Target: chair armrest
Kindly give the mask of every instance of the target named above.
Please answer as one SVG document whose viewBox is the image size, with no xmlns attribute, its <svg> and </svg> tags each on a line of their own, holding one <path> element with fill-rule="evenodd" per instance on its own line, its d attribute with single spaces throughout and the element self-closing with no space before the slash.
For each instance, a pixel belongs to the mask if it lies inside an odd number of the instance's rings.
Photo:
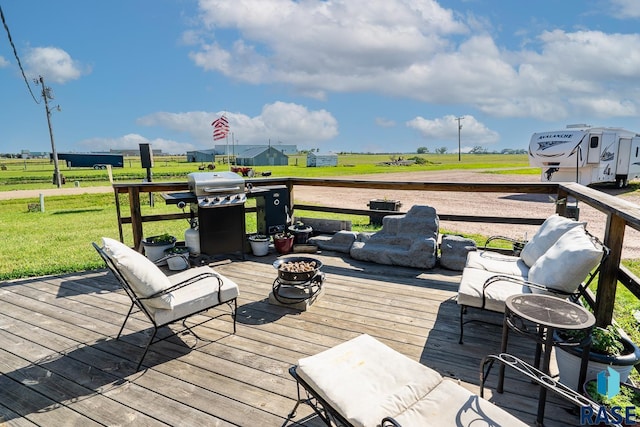
<svg viewBox="0 0 640 427">
<path fill-rule="evenodd" d="M 381 427 L 402 427 L 397 421 L 390 417 L 384 417 L 381 423 Z"/>
<path fill-rule="evenodd" d="M 557 394 L 561 397 L 576 405 L 581 408 L 589 408 L 587 414 L 591 416 L 595 415 L 599 418 L 606 415 L 607 420 L 606 425 L 611 426 L 622 426 L 620 417 L 611 413 L 610 410 L 559 382 L 555 380 L 550 376 L 535 368 L 527 363 L 516 357 L 507 353 L 502 353 L 498 355 L 489 355 L 484 358 L 481 365 L 481 380 L 480 397 L 484 397 L 484 391 L 487 378 L 493 365 L 496 361 L 519 372 L 537 384 Z"/>
<path fill-rule="evenodd" d="M 502 281 L 503 282 L 505 281 L 526 286 L 543 291 L 549 292 L 554 294 L 563 295 L 568 297 L 571 296 L 576 295 L 577 292 L 572 293 L 552 288 L 536 283 L 532 282 L 519 278 L 511 276 L 505 275 L 495 275 L 486 280 L 483 286 L 483 298 L 486 288 L 494 283 Z"/>
<path fill-rule="evenodd" d="M 201 280 L 211 277 L 215 277 L 218 281 L 218 298 L 220 298 L 220 292 L 223 285 L 222 279 L 216 274 L 211 272 L 201 273 L 195 276 L 189 278 L 170 287 L 146 297 L 138 298 L 139 300 L 152 299 L 164 295 L 176 290 L 190 285 Z"/>
<path fill-rule="evenodd" d="M 486 249 L 486 247 L 490 244 L 489 243 L 495 240 L 501 240 L 509 242 L 513 244 L 517 243 L 522 244 L 527 243 L 523 240 L 515 239 L 510 237 L 499 235 L 494 235 L 496 236 L 491 236 L 486 240 L 484 245 Z"/>
</svg>

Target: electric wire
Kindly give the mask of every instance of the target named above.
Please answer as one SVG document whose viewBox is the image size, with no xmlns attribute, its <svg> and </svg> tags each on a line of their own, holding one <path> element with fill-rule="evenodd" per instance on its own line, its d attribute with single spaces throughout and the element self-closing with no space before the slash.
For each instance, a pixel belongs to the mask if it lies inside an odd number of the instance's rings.
<svg viewBox="0 0 640 427">
<path fill-rule="evenodd" d="M 6 31 L 8 38 L 10 44 L 13 50 L 14 55 L 17 61 L 17 63 L 21 71 L 23 78 L 32 97 L 35 102 L 39 105 L 39 100 L 35 96 L 31 88 L 22 65 L 15 46 L 12 39 L 9 28 L 6 22 L 4 14 L 0 5 L 0 18 Z"/>
</svg>

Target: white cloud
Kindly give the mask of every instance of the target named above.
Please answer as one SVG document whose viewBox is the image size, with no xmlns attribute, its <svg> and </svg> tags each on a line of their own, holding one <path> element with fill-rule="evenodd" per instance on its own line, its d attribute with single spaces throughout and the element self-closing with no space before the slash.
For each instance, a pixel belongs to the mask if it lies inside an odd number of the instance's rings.
<svg viewBox="0 0 640 427">
<path fill-rule="evenodd" d="M 636 18 L 640 17 L 640 3 L 636 0 L 610 0 L 613 8 L 612 15 L 618 18 L 623 19 L 629 19 Z"/>
<path fill-rule="evenodd" d="M 377 117 L 375 120 L 376 124 L 381 127 L 387 128 L 396 126 L 396 122 L 392 120 L 380 117 Z"/>
<path fill-rule="evenodd" d="M 494 117 L 526 117 L 556 121 L 586 113 L 605 117 L 634 115 L 639 109 L 640 90 L 634 89 L 636 76 L 640 75 L 640 35 L 607 33 L 599 31 L 545 31 L 532 39 L 529 33 L 521 50 L 506 50 L 494 37 L 490 24 L 472 15 L 461 17 L 433 0 L 391 0 L 380 2 L 361 0 L 305 1 L 281 0 L 200 0 L 201 27 L 184 36 L 195 44 L 190 57 L 198 66 L 244 82 L 257 83 L 289 84 L 299 93 L 323 99 L 331 92 L 373 92 L 443 105 L 467 105 Z M 611 0 L 613 6 L 627 17 L 640 15 L 640 3 L 635 0 Z M 224 39 L 234 33 L 233 40 Z"/>
<path fill-rule="evenodd" d="M 326 110 L 309 111 L 306 107 L 291 103 L 277 102 L 263 106 L 260 116 L 252 117 L 239 113 L 225 112 L 188 112 L 180 113 L 158 112 L 143 117 L 137 120 L 138 125 L 164 127 L 179 132 L 186 133 L 205 147 L 213 146 L 212 129 L 211 123 L 224 113 L 229 121 L 230 130 L 236 143 L 247 144 L 275 142 L 280 141 L 284 143 L 297 144 L 303 142 L 311 142 L 316 143 L 331 139 L 338 134 L 338 127 L 336 119 Z"/>
<path fill-rule="evenodd" d="M 9 66 L 9 61 L 4 58 L 4 57 L 0 55 L 0 68 L 3 68 Z"/>
<path fill-rule="evenodd" d="M 27 69 L 26 73 L 32 77 L 40 75 L 44 76 L 46 82 L 60 83 L 61 84 L 71 80 L 77 79 L 81 76 L 90 72 L 89 67 L 84 67 L 77 61 L 73 60 L 67 52 L 59 48 L 53 47 L 38 47 L 30 48 L 27 52 L 24 61 Z"/>
<path fill-rule="evenodd" d="M 183 154 L 195 148 L 192 144 L 179 142 L 160 138 L 154 139 L 149 139 L 138 134 L 128 134 L 118 138 L 93 138 L 80 141 L 79 145 L 86 147 L 92 151 L 104 151 L 112 149 L 134 150 L 139 148 L 139 143 L 149 143 L 153 150 L 162 150 L 163 153 L 172 154 Z"/>
<path fill-rule="evenodd" d="M 457 141 L 458 135 L 458 117 L 452 115 L 448 115 L 443 117 L 430 120 L 422 117 L 417 117 L 407 122 L 407 126 L 416 130 L 426 139 L 436 142 L 441 141 Z M 499 136 L 497 132 L 491 130 L 470 115 L 461 116 L 460 124 L 462 127 L 460 130 L 461 140 L 464 139 L 465 144 L 479 145 L 495 143 L 499 141 Z"/>
</svg>

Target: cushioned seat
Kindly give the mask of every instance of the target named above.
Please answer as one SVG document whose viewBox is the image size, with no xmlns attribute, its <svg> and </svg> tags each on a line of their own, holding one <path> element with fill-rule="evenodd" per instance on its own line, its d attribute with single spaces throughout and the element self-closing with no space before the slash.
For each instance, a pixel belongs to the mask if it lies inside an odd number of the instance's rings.
<svg viewBox="0 0 640 427">
<path fill-rule="evenodd" d="M 502 409 L 472 393 L 452 380 L 443 378 L 438 372 L 407 357 L 365 334 L 310 357 L 300 359 L 297 366 L 291 370 L 298 383 L 319 400 L 319 404 L 329 411 L 334 419 L 345 425 L 368 427 L 380 426 L 384 418 L 392 418 L 396 424 L 407 426 L 497 426 L 524 426 L 524 423 Z M 318 404 L 308 399 L 299 399 L 298 403 Z"/>
<path fill-rule="evenodd" d="M 462 343 L 465 312 L 468 306 L 496 312 L 504 312 L 506 298 L 512 295 L 532 292 L 537 293 L 548 293 L 566 297 L 577 294 L 581 291 L 581 284 L 602 261 L 608 249 L 586 231 L 583 224 L 556 214 L 548 218 L 524 247 L 519 257 L 501 254 L 487 250 L 469 253 L 458 290 L 457 302 L 461 306 L 460 321 L 460 342 Z M 591 274 L 588 284 L 596 274 Z"/>
<path fill-rule="evenodd" d="M 155 264 L 146 257 L 118 241 L 104 237 L 102 248 L 93 242 L 94 247 L 103 259 L 106 265 L 117 279 L 132 301 L 131 306 L 117 336 L 119 338 L 129 317 L 136 307 L 143 312 L 152 324 L 154 329 L 141 357 L 138 364 L 138 370 L 155 337 L 159 328 L 189 317 L 225 303 L 230 307 L 234 334 L 236 329 L 237 298 L 239 294 L 238 286 L 232 281 L 207 266 L 189 269 L 170 276 L 165 275 Z M 206 319 L 191 328 L 219 316 Z"/>
</svg>

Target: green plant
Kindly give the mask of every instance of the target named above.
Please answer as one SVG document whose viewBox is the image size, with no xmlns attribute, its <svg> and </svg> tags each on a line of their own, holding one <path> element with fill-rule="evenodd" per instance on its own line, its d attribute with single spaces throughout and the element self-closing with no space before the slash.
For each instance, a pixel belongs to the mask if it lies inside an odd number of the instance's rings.
<svg viewBox="0 0 640 427">
<path fill-rule="evenodd" d="M 611 356 L 618 356 L 622 355 L 625 348 L 621 340 L 621 336 L 616 327 L 612 325 L 609 325 L 605 328 L 596 327 L 592 330 L 591 335 L 592 344 L 591 345 L 590 352 Z M 558 332 L 558 335 L 561 339 L 574 342 L 580 342 L 586 338 L 586 334 L 584 331 L 564 330 Z"/>
<path fill-rule="evenodd" d="M 249 235 L 248 239 L 252 241 L 265 241 L 269 240 L 269 237 L 265 235 L 259 234 Z"/>
<path fill-rule="evenodd" d="M 189 252 L 189 248 L 188 248 L 185 246 L 175 246 L 166 250 L 165 251 L 166 254 L 184 254 Z"/>
<path fill-rule="evenodd" d="M 636 407 L 640 406 L 640 395 L 636 388 L 628 386 L 625 384 L 621 384 L 620 393 L 610 398 L 597 392 L 597 383 L 594 379 L 586 383 L 585 389 L 588 396 L 598 403 L 609 407 L 613 407 L 617 406 L 621 408 L 624 408 L 632 406 Z"/>
<path fill-rule="evenodd" d="M 156 236 L 149 237 L 145 239 L 147 243 L 154 244 L 171 244 L 176 242 L 176 238 L 173 236 L 167 233 L 163 233 L 163 234 Z"/>
</svg>

